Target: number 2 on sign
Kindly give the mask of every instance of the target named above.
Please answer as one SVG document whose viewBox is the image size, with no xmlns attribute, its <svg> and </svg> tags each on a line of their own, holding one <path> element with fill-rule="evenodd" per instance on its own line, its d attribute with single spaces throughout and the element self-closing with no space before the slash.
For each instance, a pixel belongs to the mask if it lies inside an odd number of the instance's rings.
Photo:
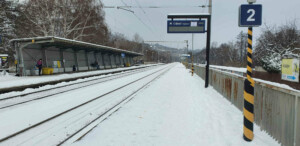
<svg viewBox="0 0 300 146">
<path fill-rule="evenodd" d="M 249 9 L 247 12 L 248 14 L 251 13 L 247 20 L 247 21 L 251 21 L 249 22 L 254 21 L 255 21 L 254 17 L 255 13 L 255 10 L 253 9 Z"/>
</svg>

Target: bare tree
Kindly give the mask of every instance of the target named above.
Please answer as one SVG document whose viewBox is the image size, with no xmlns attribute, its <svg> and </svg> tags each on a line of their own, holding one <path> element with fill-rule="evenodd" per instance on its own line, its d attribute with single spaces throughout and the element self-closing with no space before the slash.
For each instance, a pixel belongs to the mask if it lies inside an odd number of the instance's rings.
<svg viewBox="0 0 300 146">
<path fill-rule="evenodd" d="M 139 43 L 143 43 L 144 40 L 143 39 L 139 34 L 135 33 L 133 37 L 133 41 Z"/>
<path fill-rule="evenodd" d="M 245 63 L 246 62 L 247 48 L 247 33 L 244 33 L 242 30 L 238 36 L 237 35 L 236 47 L 239 48 L 239 59 L 241 63 Z"/>
<path fill-rule="evenodd" d="M 93 42 L 104 43 L 104 41 L 99 42 L 99 38 L 106 39 L 108 34 L 108 30 L 104 21 L 104 13 L 102 10 L 103 5 L 100 0 L 28 0 L 18 9 L 21 13 L 18 20 L 19 27 L 18 32 L 19 35 L 25 37 L 48 36 L 54 36 L 72 39 L 77 40 Z M 100 36 L 95 36 L 100 34 Z"/>
</svg>

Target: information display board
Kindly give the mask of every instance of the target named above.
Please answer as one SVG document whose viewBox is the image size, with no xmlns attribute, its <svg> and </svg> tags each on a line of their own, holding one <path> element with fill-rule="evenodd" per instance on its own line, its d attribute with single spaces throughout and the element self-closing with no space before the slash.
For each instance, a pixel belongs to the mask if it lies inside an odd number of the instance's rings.
<svg viewBox="0 0 300 146">
<path fill-rule="evenodd" d="M 203 20 L 178 20 L 174 21 L 172 20 L 168 20 L 168 24 L 167 29 L 168 33 L 205 33 L 205 21 Z"/>
<path fill-rule="evenodd" d="M 282 59 L 282 80 L 285 80 L 293 82 L 299 82 L 299 59 Z"/>
</svg>

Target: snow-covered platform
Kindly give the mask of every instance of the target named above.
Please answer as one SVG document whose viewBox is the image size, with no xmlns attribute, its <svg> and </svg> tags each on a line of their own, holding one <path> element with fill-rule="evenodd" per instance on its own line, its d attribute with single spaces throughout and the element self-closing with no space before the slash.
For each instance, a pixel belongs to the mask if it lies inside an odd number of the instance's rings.
<svg viewBox="0 0 300 146">
<path fill-rule="evenodd" d="M 272 146 L 279 145 L 277 142 L 264 132 L 260 131 L 259 127 L 255 125 L 254 130 L 255 136 L 253 142 L 245 142 L 242 137 L 243 133 L 243 114 L 233 105 L 212 88 L 204 88 L 204 81 L 196 75 L 192 76 L 186 68 L 182 64 L 178 64 L 160 78 L 141 91 L 130 101 L 119 110 L 101 123 L 94 129 L 79 141 L 73 144 L 74 145 L 155 145 L 210 145 L 214 146 L 227 145 L 237 146 L 246 145 L 261 146 L 268 145 Z"/>
</svg>

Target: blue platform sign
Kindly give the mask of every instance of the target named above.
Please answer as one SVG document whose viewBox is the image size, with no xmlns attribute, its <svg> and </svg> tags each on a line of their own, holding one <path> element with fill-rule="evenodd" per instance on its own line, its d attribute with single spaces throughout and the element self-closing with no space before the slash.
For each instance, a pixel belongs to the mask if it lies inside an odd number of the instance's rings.
<svg viewBox="0 0 300 146">
<path fill-rule="evenodd" d="M 242 5 L 240 6 L 239 21 L 239 26 L 242 27 L 257 27 L 261 25 L 262 23 L 262 5 L 256 4 L 257 5 L 251 4 L 247 5 Z"/>
<path fill-rule="evenodd" d="M 124 58 L 125 58 L 125 53 L 121 53 L 121 57 Z"/>
<path fill-rule="evenodd" d="M 205 33 L 205 21 L 203 20 L 178 20 L 174 21 L 172 20 L 168 20 L 167 25 L 167 32 L 170 33 Z"/>
</svg>

